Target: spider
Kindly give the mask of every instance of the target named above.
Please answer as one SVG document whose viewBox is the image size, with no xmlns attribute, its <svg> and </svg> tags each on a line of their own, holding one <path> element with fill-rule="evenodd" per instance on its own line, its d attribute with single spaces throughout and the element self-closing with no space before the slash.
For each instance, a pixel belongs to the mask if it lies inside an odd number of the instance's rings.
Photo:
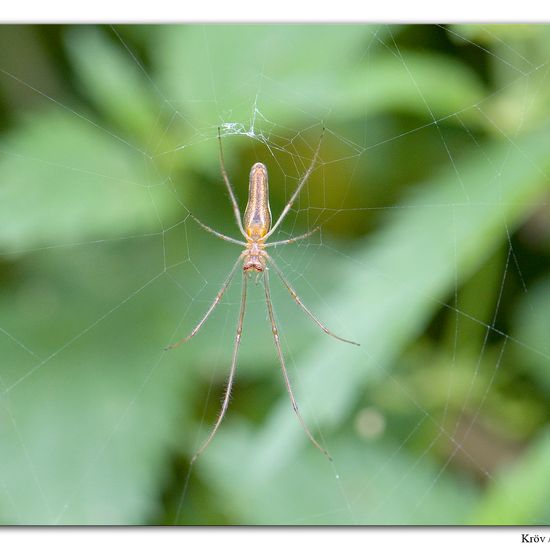
<svg viewBox="0 0 550 550">
<path fill-rule="evenodd" d="M 197 334 L 221 299 L 229 286 L 238 267 L 242 264 L 242 289 L 240 310 L 230 370 L 220 412 L 209 435 L 196 452 L 191 461 L 191 466 L 208 446 L 214 437 L 227 411 L 236 369 L 237 359 L 246 307 L 247 285 L 250 275 L 255 273 L 257 278 L 263 275 L 266 305 L 276 348 L 286 388 L 294 411 L 303 429 L 313 444 L 330 460 L 332 459 L 328 452 L 314 437 L 305 422 L 298 408 L 285 364 L 270 295 L 268 268 L 272 267 L 298 306 L 327 334 L 341 341 L 358 346 L 359 344 L 336 335 L 327 328 L 304 304 L 266 249 L 275 246 L 290 244 L 308 237 L 320 229 L 320 226 L 302 235 L 285 240 L 266 243 L 267 239 L 273 235 L 285 218 L 313 170 L 318 157 L 324 131 L 322 132 L 311 163 L 275 223 L 271 226 L 271 213 L 269 204 L 268 175 L 266 166 L 259 162 L 253 165 L 250 172 L 248 202 L 242 220 L 239 207 L 225 167 L 220 131 L 218 127 L 219 157 L 221 171 L 232 205 L 237 226 L 246 241 L 241 241 L 225 235 L 204 224 L 194 216 L 190 214 L 197 224 L 220 239 L 245 247 L 234 264 L 209 308 L 189 335 L 170 345 L 166 349 L 173 349 L 188 341 Z"/>
</svg>

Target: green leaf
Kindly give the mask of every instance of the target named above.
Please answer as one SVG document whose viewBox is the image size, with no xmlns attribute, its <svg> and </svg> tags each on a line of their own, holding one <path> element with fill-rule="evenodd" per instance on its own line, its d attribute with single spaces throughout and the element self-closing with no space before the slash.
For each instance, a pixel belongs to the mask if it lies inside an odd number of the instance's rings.
<svg viewBox="0 0 550 550">
<path fill-rule="evenodd" d="M 92 99 L 94 103 L 108 121 L 125 133 L 128 139 L 138 139 L 138 143 L 147 144 L 153 151 L 164 132 L 163 120 L 159 118 L 163 101 L 161 96 L 154 88 L 145 69 L 141 70 L 139 62 L 133 53 L 125 48 L 123 43 L 117 43 L 109 40 L 106 33 L 95 27 L 73 29 L 67 35 L 67 52 L 72 60 L 74 68 L 79 78 L 83 93 Z"/>
<path fill-rule="evenodd" d="M 375 36 L 383 37 L 388 29 L 365 25 L 294 25 L 290 26 L 272 25 L 217 25 L 213 26 L 175 26 L 162 29 L 157 38 L 159 47 L 154 50 L 156 71 L 159 76 L 160 85 L 189 118 L 191 126 L 200 131 L 206 127 L 214 128 L 221 123 L 237 122 L 243 125 L 242 131 L 254 130 L 255 125 L 270 127 L 270 120 L 276 120 L 278 125 L 291 122 L 302 116 L 327 117 L 334 101 L 325 102 L 343 74 L 347 74 L 361 56 L 365 45 L 377 47 Z M 306 113 L 300 110 L 306 104 Z"/>
<path fill-rule="evenodd" d="M 177 207 L 167 187 L 160 185 L 161 178 L 141 152 L 112 137 L 109 132 L 82 118 L 63 112 L 51 111 L 28 119 L 3 139 L 0 146 L 0 248 L 5 252 L 19 252 L 36 247 L 74 243 L 89 239 L 102 239 L 151 231 L 160 231 L 158 216 L 153 205 L 153 197 L 160 211 L 172 211 Z"/>
<path fill-rule="evenodd" d="M 520 341 L 525 343 L 527 348 L 518 348 L 515 353 L 518 362 L 534 379 L 538 387 L 544 391 L 546 395 L 550 396 L 550 370 L 548 366 L 548 358 L 550 354 L 548 347 L 548 336 L 550 332 L 550 279 L 546 278 L 532 286 L 522 298 L 519 304 L 514 326 L 514 334 Z M 529 353 L 529 349 L 545 350 L 546 354 Z"/>
<path fill-rule="evenodd" d="M 483 86 L 472 70 L 452 58 L 427 52 L 402 51 L 395 48 L 393 38 L 398 32 L 394 27 L 361 25 L 331 26 L 256 26 L 237 27 L 174 27 L 163 33 L 156 63 L 166 89 L 170 90 L 170 96 L 180 98 L 185 112 L 202 121 L 208 120 L 212 126 L 228 121 L 248 121 L 251 129 L 256 124 L 269 126 L 272 119 L 280 124 L 304 116 L 327 117 L 333 109 L 341 116 L 360 115 L 366 111 L 371 116 L 384 111 L 395 110 L 430 118 L 442 118 L 458 112 L 464 120 L 479 123 L 481 116 L 474 107 L 486 94 Z M 244 122 L 242 132 L 250 129 Z"/>
<path fill-rule="evenodd" d="M 517 462 L 503 469 L 492 482 L 486 494 L 472 512 L 470 523 L 480 525 L 508 525 L 547 524 L 550 516 L 550 486 L 548 482 L 550 475 L 550 433 L 545 432 L 537 439 Z"/>
<path fill-rule="evenodd" d="M 468 480 L 440 473 L 438 464 L 428 457 L 421 461 L 405 448 L 395 454 L 396 443 L 388 438 L 364 444 L 354 435 L 341 435 L 333 442 L 337 452 L 334 465 L 319 457 L 318 451 L 312 447 L 307 449 L 301 459 L 286 463 L 282 469 L 273 457 L 265 456 L 274 472 L 264 479 L 249 480 L 247 475 L 235 478 L 234 465 L 227 457 L 239 456 L 247 446 L 251 428 L 242 422 L 234 421 L 232 431 L 225 430 L 216 436 L 219 440 L 214 444 L 225 449 L 224 453 L 212 452 L 200 459 L 208 463 L 209 483 L 216 488 L 222 510 L 229 516 L 244 518 L 245 524 L 262 525 L 390 525 L 417 524 L 440 525 L 462 523 L 466 521 L 472 506 L 478 498 L 478 490 Z M 185 501 L 181 514 L 184 519 L 195 504 L 192 500 Z M 241 497 L 237 497 L 235 482 L 240 484 Z M 276 442 L 285 445 L 284 436 Z"/>
<path fill-rule="evenodd" d="M 173 293 L 172 300 L 181 299 L 181 292 L 160 268 L 158 239 L 149 237 L 98 247 L 79 247 L 68 254 L 63 251 L 28 256 L 20 269 L 28 275 L 0 295 L 0 353 L 2 360 L 0 375 L 0 406 L 1 428 L 0 515 L 3 523 L 27 524 L 135 524 L 159 514 L 159 492 L 169 467 L 168 457 L 180 440 L 187 438 L 187 413 L 194 400 L 187 390 L 197 384 L 189 354 L 165 354 L 163 349 L 177 324 L 159 306 Z M 199 348 L 186 350 L 196 355 Z"/>
<path fill-rule="evenodd" d="M 462 63 L 443 55 L 425 52 L 397 51 L 392 53 L 386 52 L 372 56 L 369 61 L 361 70 L 352 73 L 344 84 L 339 86 L 336 96 L 338 111 L 342 113 L 357 114 L 365 111 L 372 115 L 383 112 L 392 111 L 402 112 L 430 119 L 443 119 L 447 122 L 458 124 L 460 120 L 480 126 L 484 118 L 474 107 L 486 96 L 486 90 L 474 72 Z"/>
</svg>

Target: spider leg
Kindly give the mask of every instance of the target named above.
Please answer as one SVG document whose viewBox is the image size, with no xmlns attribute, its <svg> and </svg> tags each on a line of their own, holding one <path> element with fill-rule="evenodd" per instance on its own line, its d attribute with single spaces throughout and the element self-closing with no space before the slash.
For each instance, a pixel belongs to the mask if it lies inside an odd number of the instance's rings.
<svg viewBox="0 0 550 550">
<path fill-rule="evenodd" d="M 321 229 L 321 226 L 317 226 L 312 230 L 302 235 L 285 240 L 272 242 L 271 243 L 267 243 L 263 246 L 268 247 L 277 246 L 282 245 L 291 244 L 299 240 L 305 239 Z"/>
<path fill-rule="evenodd" d="M 292 404 L 293 409 L 301 424 L 305 432 L 314 445 L 332 462 L 332 459 L 330 455 L 313 436 L 306 424 L 298 408 L 291 385 L 285 364 L 284 357 L 282 352 L 271 300 L 270 296 L 268 274 L 267 270 L 264 270 L 264 283 L 266 302 L 276 348 L 286 387 L 288 393 Z"/>
<path fill-rule="evenodd" d="M 306 307 L 285 277 L 281 269 L 277 265 L 271 256 L 265 254 L 268 260 L 294 300 L 315 323 L 327 334 L 338 340 L 358 346 L 361 344 L 338 336 L 332 332 Z"/>
<path fill-rule="evenodd" d="M 239 229 L 242 235 L 246 238 L 246 234 L 243 227 L 242 222 L 240 211 L 237 203 L 236 198 L 225 167 L 220 128 L 218 127 L 219 154 L 221 171 L 226 187 L 228 191 L 234 212 L 235 218 Z"/>
<path fill-rule="evenodd" d="M 193 218 L 193 220 L 205 230 L 226 241 L 243 246 L 246 246 L 246 243 L 225 235 L 211 228 L 202 222 L 192 214 L 189 211 L 189 216 Z"/>
<path fill-rule="evenodd" d="M 237 358 L 241 337 L 246 304 L 247 285 L 248 275 L 243 271 L 243 281 L 241 303 L 240 311 L 235 340 L 231 366 L 226 388 L 220 412 L 216 421 L 208 437 L 195 454 L 190 463 L 190 467 L 194 463 L 211 442 L 221 423 L 224 417 L 228 407 L 237 363 Z"/>
<path fill-rule="evenodd" d="M 227 289 L 234 275 L 237 268 L 241 262 L 242 258 L 242 255 L 240 255 L 224 282 L 215 299 L 208 309 L 205 314 L 189 335 L 183 338 L 177 342 L 166 347 L 164 350 L 173 349 L 186 342 L 196 335 L 219 302 Z"/>
<path fill-rule="evenodd" d="M 300 181 L 296 189 L 277 220 L 268 233 L 263 237 L 266 239 L 271 236 L 282 222 L 288 213 L 303 187 L 307 181 L 315 166 L 319 153 L 322 140 L 325 132 L 324 126 L 311 163 L 306 172 Z"/>
</svg>

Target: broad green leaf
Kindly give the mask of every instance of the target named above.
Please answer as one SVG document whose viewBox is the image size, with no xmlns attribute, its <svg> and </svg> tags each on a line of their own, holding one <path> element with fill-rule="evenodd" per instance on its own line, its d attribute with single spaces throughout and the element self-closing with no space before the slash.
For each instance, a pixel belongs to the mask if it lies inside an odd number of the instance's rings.
<svg viewBox="0 0 550 550">
<path fill-rule="evenodd" d="M 473 108 L 485 95 L 484 87 L 472 71 L 464 65 L 442 55 L 396 49 L 393 39 L 398 32 L 395 28 L 364 25 L 275 27 L 270 25 L 235 27 L 175 27 L 163 33 L 157 64 L 166 88 L 183 102 L 184 110 L 213 125 L 231 121 L 244 121 L 242 131 L 252 130 L 255 124 L 270 127 L 270 121 L 276 120 L 278 124 L 299 117 L 327 118 L 331 110 L 336 109 L 340 117 L 366 113 L 370 115 L 391 110 L 411 113 L 428 118 L 445 118 L 459 111 L 464 120 L 480 123 L 480 114 Z"/>
<path fill-rule="evenodd" d="M 546 395 L 550 395 L 550 370 L 548 365 L 550 354 L 549 340 L 550 328 L 550 282 L 548 278 L 538 282 L 523 295 L 519 304 L 515 321 L 514 333 L 519 340 L 525 343 L 528 349 L 517 349 L 515 355 L 520 366 L 528 372 L 536 381 L 539 388 L 544 391 Z M 529 352 L 529 348 L 543 350 L 544 354 L 534 354 Z"/>
<path fill-rule="evenodd" d="M 173 211 L 177 206 L 170 192 L 151 163 L 140 151 L 110 135 L 108 131 L 70 113 L 50 111 L 28 119 L 0 141 L 0 247 L 3 252 L 16 252 L 43 246 L 76 243 L 85 240 L 102 239 L 161 229 L 153 200 L 161 211 Z"/>
<path fill-rule="evenodd" d="M 475 107 L 486 95 L 486 90 L 474 72 L 466 66 L 444 55 L 404 50 L 391 53 L 385 50 L 377 55 L 373 55 L 361 70 L 350 74 L 347 80 L 340 85 L 335 96 L 340 112 L 352 115 L 365 111 L 371 115 L 383 112 L 394 111 L 407 113 L 433 120 L 434 119 L 456 124 L 461 120 L 475 126 L 481 126 L 484 120 Z M 459 118 L 452 115 L 458 114 Z"/>
<path fill-rule="evenodd" d="M 73 29 L 67 36 L 67 45 L 66 50 L 73 62 L 73 66 L 79 77 L 82 92 L 90 98 L 108 121 L 130 140 L 138 138 L 138 143 L 154 152 L 160 138 L 164 133 L 162 114 L 163 97 L 155 89 L 148 74 L 137 59 L 131 50 L 124 48 L 125 44 L 114 37 L 115 42 L 108 39 L 107 33 L 96 27 Z"/>
<path fill-rule="evenodd" d="M 470 523 L 481 525 L 500 525 L 547 524 L 550 516 L 550 486 L 548 482 L 550 475 L 550 434 L 546 432 L 539 437 L 516 463 L 506 466 L 492 481 L 486 494 L 471 513 Z"/>
<path fill-rule="evenodd" d="M 396 442 L 388 439 L 363 443 L 354 435 L 340 435 L 334 443 L 338 453 L 333 466 L 318 456 L 318 451 L 313 448 L 307 450 L 301 460 L 293 461 L 280 468 L 273 464 L 275 471 L 265 479 L 254 479 L 254 486 L 245 485 L 246 492 L 238 499 L 235 484 L 244 481 L 235 477 L 232 463 L 227 457 L 240 456 L 250 436 L 250 427 L 241 422 L 234 422 L 234 429 L 220 434 L 220 444 L 225 450 L 224 455 L 212 453 L 206 460 L 211 463 L 209 483 L 218 488 L 221 507 L 227 514 L 242 517 L 247 524 L 260 525 L 332 525 L 337 524 L 383 525 L 424 524 L 433 525 L 465 523 L 478 496 L 478 491 L 472 483 L 457 476 L 441 475 L 440 466 L 428 457 L 421 460 L 405 448 L 400 449 Z M 185 520 L 195 502 L 189 498 L 182 507 L 181 518 Z M 276 443 L 285 445 L 284 437 Z"/>
<path fill-rule="evenodd" d="M 196 385 L 195 369 L 189 367 L 190 355 L 162 352 L 176 326 L 175 318 L 165 314 L 165 301 L 181 299 L 181 291 L 168 276 L 162 274 L 158 239 L 149 237 L 100 247 L 84 247 L 28 256 L 23 264 L 28 275 L 7 293 L 0 293 L 0 338 L 0 409 L 1 423 L 0 515 L 3 523 L 32 524 L 139 524 L 159 513 L 159 492 L 167 474 L 170 453 L 187 437 L 188 411 L 195 399 L 186 390 Z M 42 306 L 29 315 L 37 303 Z M 198 347 L 187 351 L 198 353 Z"/>
<path fill-rule="evenodd" d="M 269 128 L 272 120 L 280 126 L 302 116 L 327 117 L 334 102 L 324 103 L 343 74 L 347 74 L 367 49 L 379 47 L 376 36 L 383 37 L 387 31 L 383 27 L 359 25 L 332 26 L 304 25 L 285 26 L 277 25 L 216 25 L 212 26 L 175 26 L 162 29 L 157 38 L 159 47 L 154 50 L 156 71 L 159 76 L 160 85 L 184 112 L 191 115 L 190 124 L 196 129 L 215 127 L 222 123 L 237 122 L 242 125 L 242 131 L 255 130 L 255 125 Z M 305 113 L 301 111 L 305 101 L 307 105 Z"/>
</svg>

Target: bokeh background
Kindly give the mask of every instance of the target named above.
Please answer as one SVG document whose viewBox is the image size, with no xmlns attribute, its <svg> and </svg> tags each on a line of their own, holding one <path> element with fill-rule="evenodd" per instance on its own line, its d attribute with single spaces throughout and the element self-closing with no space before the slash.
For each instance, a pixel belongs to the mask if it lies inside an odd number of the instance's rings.
<svg viewBox="0 0 550 550">
<path fill-rule="evenodd" d="M 546 26 L 197 25 L 189 26 L 2 26 L 0 33 L 0 522 L 5 524 L 547 524 L 550 519 L 550 206 L 550 28 Z M 277 361 L 260 284 L 251 287 L 235 388 L 229 411 L 213 443 L 190 471 L 188 463 L 215 420 L 230 362 L 239 305 L 239 279 L 197 337 L 178 349 L 165 353 L 164 346 L 190 332 L 215 295 L 240 249 L 201 230 L 188 213 L 227 234 L 238 236 L 219 170 L 217 128 L 221 128 L 226 164 L 243 208 L 250 165 L 265 161 L 270 172 L 272 212 L 278 214 L 311 160 L 323 126 L 327 127 L 318 166 L 278 235 L 281 240 L 321 225 L 323 230 L 304 242 L 273 251 L 275 257 L 308 306 L 336 332 L 361 343 L 360 349 L 331 339 L 309 321 L 272 275 L 272 293 L 288 367 L 303 415 L 334 458 L 332 464 L 308 441 L 290 407 Z"/>
</svg>

